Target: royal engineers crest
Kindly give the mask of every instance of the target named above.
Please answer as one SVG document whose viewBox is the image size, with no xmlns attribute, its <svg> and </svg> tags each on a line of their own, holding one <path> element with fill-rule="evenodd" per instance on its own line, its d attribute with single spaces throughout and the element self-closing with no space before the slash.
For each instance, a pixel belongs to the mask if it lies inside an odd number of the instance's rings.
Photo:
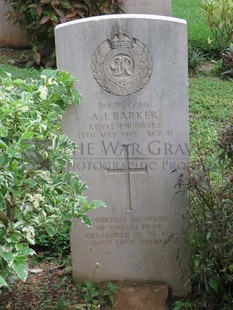
<svg viewBox="0 0 233 310">
<path fill-rule="evenodd" d="M 152 59 L 150 52 L 142 42 L 132 37 L 132 35 L 125 31 L 124 27 L 119 27 L 112 32 L 110 37 L 99 46 L 95 51 L 92 60 L 92 70 L 94 78 L 103 90 L 114 95 L 121 96 L 125 96 L 133 94 L 142 89 L 148 82 L 152 73 L 153 66 Z"/>
</svg>

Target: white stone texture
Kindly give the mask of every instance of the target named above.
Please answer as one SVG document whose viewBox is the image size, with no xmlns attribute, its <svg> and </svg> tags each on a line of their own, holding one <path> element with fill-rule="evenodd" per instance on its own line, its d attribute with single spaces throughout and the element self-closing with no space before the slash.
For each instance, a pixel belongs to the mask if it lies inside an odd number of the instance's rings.
<svg viewBox="0 0 233 310">
<path fill-rule="evenodd" d="M 171 0 L 123 0 L 123 5 L 122 7 L 125 13 L 129 14 L 133 13 L 134 14 L 153 14 L 158 15 L 171 16 L 171 9 L 172 7 Z"/>
<path fill-rule="evenodd" d="M 100 199 L 106 202 L 107 207 L 89 212 L 93 220 L 92 228 L 85 227 L 79 220 L 74 220 L 71 235 L 71 243 L 73 274 L 75 280 L 82 278 L 92 279 L 94 274 L 94 281 L 129 280 L 155 281 L 167 283 L 175 295 L 185 295 L 189 290 L 189 286 L 184 287 L 188 277 L 188 254 L 184 240 L 187 226 L 187 198 L 178 185 L 185 173 L 188 160 L 188 104 L 187 43 L 186 22 L 178 19 L 151 15 L 134 15 L 130 14 L 99 17 L 76 21 L 60 25 L 55 29 L 57 62 L 58 68 L 68 71 L 80 80 L 76 87 L 81 91 L 83 98 L 79 107 L 70 106 L 63 119 L 63 132 L 79 145 L 79 152 L 74 155 L 74 166 L 70 167 L 80 178 L 88 183 L 89 189 L 86 193 L 90 199 Z M 98 263 L 102 266 L 95 269 Z"/>
</svg>

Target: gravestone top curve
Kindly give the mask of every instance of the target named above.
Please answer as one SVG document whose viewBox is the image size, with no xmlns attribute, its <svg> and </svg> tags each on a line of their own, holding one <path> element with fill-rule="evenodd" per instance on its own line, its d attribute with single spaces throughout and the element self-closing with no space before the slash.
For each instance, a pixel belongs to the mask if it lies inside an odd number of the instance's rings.
<svg viewBox="0 0 233 310">
<path fill-rule="evenodd" d="M 157 20 L 172 22 L 172 23 L 187 24 L 186 20 L 182 19 L 176 17 L 164 16 L 149 14 L 113 14 L 111 15 L 107 15 L 91 17 L 71 21 L 61 24 L 57 25 L 55 29 L 55 33 L 56 33 L 58 29 L 63 28 L 69 27 L 73 25 L 82 24 L 88 24 L 91 22 L 95 22 L 107 20 L 127 20 L 134 19 L 135 21 L 140 20 L 146 19 L 147 20 Z"/>
</svg>

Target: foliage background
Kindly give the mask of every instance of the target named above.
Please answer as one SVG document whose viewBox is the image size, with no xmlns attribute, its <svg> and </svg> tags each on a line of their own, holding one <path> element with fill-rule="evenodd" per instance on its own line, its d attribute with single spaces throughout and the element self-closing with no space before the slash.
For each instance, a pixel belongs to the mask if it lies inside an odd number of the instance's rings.
<svg viewBox="0 0 233 310">
<path fill-rule="evenodd" d="M 185 19 L 188 23 L 188 34 L 189 44 L 193 47 L 191 48 L 196 48 L 208 53 L 209 53 L 210 46 L 208 43 L 208 37 L 211 37 L 211 31 L 207 28 L 201 15 L 201 6 L 202 0 L 172 0 L 172 16 Z"/>
<path fill-rule="evenodd" d="M 72 162 L 72 157 L 75 146 L 69 139 L 61 133 L 61 117 L 68 104 L 78 104 L 80 100 L 80 94 L 73 89 L 75 79 L 65 72 L 48 70 L 43 72 L 38 79 L 29 78 L 25 80 L 19 79 L 12 80 L 10 73 L 1 72 L 0 83 L 0 221 L 0 287 L 7 285 L 7 281 L 11 275 L 17 275 L 21 280 L 25 280 L 28 274 L 27 261 L 28 256 L 35 253 L 29 246 L 34 244 L 39 235 L 53 236 L 60 230 L 65 229 L 67 233 L 70 228 L 72 218 L 80 218 L 85 224 L 90 225 L 91 221 L 85 212 L 98 206 L 104 206 L 103 202 L 97 201 L 89 202 L 82 194 L 87 187 L 75 174 L 66 171 L 67 165 Z"/>
<path fill-rule="evenodd" d="M 9 13 L 8 17 L 11 21 L 19 23 L 20 27 L 27 32 L 32 43 L 34 54 L 34 62 L 38 65 L 55 66 L 55 53 L 54 30 L 55 26 L 61 23 L 80 18 L 106 14 L 117 13 L 121 12 L 120 4 L 122 0 L 75 0 L 71 1 L 67 0 L 23 0 L 25 1 L 17 0 L 4 0 L 10 4 L 12 9 Z"/>
</svg>

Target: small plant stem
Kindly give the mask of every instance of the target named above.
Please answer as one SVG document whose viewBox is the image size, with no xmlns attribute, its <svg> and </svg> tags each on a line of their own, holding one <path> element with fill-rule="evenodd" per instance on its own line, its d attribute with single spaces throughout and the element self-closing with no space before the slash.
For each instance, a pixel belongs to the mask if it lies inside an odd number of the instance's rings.
<svg viewBox="0 0 233 310">
<path fill-rule="evenodd" d="M 99 267 L 101 267 L 99 263 L 96 263 L 96 265 L 93 273 L 92 282 L 94 282 L 94 279 L 96 271 Z"/>
<path fill-rule="evenodd" d="M 0 220 L 4 225 L 7 229 L 9 222 L 9 220 L 7 216 L 6 216 L 1 212 L 0 213 Z"/>
</svg>

